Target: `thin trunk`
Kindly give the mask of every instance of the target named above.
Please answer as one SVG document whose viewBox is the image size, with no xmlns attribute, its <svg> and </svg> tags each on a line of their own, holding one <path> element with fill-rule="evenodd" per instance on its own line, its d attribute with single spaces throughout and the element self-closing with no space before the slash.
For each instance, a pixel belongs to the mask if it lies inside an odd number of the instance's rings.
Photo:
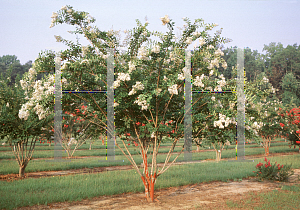
<svg viewBox="0 0 300 210">
<path fill-rule="evenodd" d="M 89 150 L 91 150 L 92 141 L 91 143 L 90 141 L 90 145 Z"/>
<path fill-rule="evenodd" d="M 25 175 L 25 169 L 27 164 L 25 164 L 20 166 L 19 167 L 19 177 L 24 177 Z"/>
<path fill-rule="evenodd" d="M 195 151 L 199 152 L 200 151 L 200 147 L 201 146 L 197 145 L 197 150 Z"/>
</svg>

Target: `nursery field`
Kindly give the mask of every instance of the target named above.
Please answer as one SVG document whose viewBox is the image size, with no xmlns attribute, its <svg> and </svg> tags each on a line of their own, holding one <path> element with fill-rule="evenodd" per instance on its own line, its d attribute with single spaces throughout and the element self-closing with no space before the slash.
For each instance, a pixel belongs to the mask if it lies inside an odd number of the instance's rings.
<svg viewBox="0 0 300 210">
<path fill-rule="evenodd" d="M 175 206 L 179 209 L 212 209 L 222 204 L 225 209 L 244 208 L 254 205 L 263 209 L 273 209 L 274 201 L 268 204 L 268 200 L 272 200 L 272 196 L 280 196 L 290 202 L 274 203 L 279 206 L 284 204 L 293 207 L 300 206 L 300 201 L 294 198 L 299 197 L 300 183 L 297 176 L 300 175 L 300 155 L 297 149 L 289 148 L 288 143 L 279 138 L 271 143 L 269 158 L 272 163 L 276 161 L 281 164 L 291 164 L 296 173 L 290 178 L 288 183 L 283 183 L 267 181 L 259 182 L 254 179 L 253 171 L 259 162 L 263 162 L 264 154 L 264 149 L 255 143 L 246 143 L 245 148 L 246 159 L 254 160 L 254 162 L 228 162 L 229 159 L 234 160 L 236 154 L 235 145 L 230 145 L 227 150 L 222 150 L 222 161 L 215 162 L 216 155 L 214 150 L 201 148 L 200 151 L 196 151 L 197 147 L 193 145 L 193 162 L 188 163 L 182 162 L 184 153 L 179 156 L 177 164 L 173 166 L 157 179 L 155 186 L 155 203 L 149 204 L 144 197 L 144 187 L 140 177 L 117 147 L 115 151 L 115 160 L 121 160 L 117 162 L 105 162 L 106 148 L 99 142 L 95 142 L 89 151 L 89 142 L 81 147 L 74 153 L 74 157 L 65 162 L 46 161 L 53 159 L 53 148 L 46 144 L 37 143 L 33 156 L 25 170 L 25 178 L 21 179 L 17 178 L 18 172 L 18 165 L 10 148 L 6 146 L 0 146 L 0 160 L 1 164 L 0 177 L 0 209 L 76 209 L 82 208 L 89 209 L 134 209 L 150 208 L 161 209 L 167 209 L 168 205 Z M 160 148 L 157 160 L 158 163 L 163 163 L 171 145 L 170 143 L 163 143 Z M 142 163 L 142 159 L 133 145 L 130 149 L 138 166 Z M 174 150 L 179 153 L 183 144 L 182 138 Z M 247 196 L 239 202 L 240 196 Z M 62 159 L 67 160 L 65 152 Z M 151 163 L 151 154 L 147 158 Z M 172 155 L 171 162 L 176 155 Z M 221 199 L 216 199 L 217 194 Z"/>
</svg>

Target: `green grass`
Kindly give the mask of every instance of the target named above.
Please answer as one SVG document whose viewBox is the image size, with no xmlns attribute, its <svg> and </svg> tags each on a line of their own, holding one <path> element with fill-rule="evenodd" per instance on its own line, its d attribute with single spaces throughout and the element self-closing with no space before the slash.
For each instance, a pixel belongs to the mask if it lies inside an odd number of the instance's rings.
<svg viewBox="0 0 300 210">
<path fill-rule="evenodd" d="M 131 165 L 131 164 L 124 155 L 116 155 L 114 160 L 124 160 L 124 162 L 99 162 L 99 160 L 105 160 L 105 157 L 93 157 L 85 159 L 72 159 L 68 162 L 49 162 L 45 160 L 34 159 L 30 161 L 26 168 L 25 173 L 32 172 L 44 171 L 59 170 L 64 170 L 85 168 L 89 168 L 106 166 L 125 165 Z M 12 159 L 13 160 L 0 160 L 1 166 L 0 174 L 10 174 L 12 173 L 17 174 L 19 168 L 16 160 Z M 214 151 L 206 151 L 208 152 L 193 153 L 192 160 L 198 160 L 215 159 L 216 155 Z M 279 147 L 270 147 L 270 153 L 290 152 L 294 152 L 296 151 L 285 146 Z M 246 155 L 264 154 L 264 148 L 247 148 L 245 152 Z M 222 158 L 233 158 L 237 155 L 234 149 L 230 150 L 222 150 Z M 165 162 L 166 154 L 158 154 L 157 159 L 157 163 L 161 163 Z M 133 155 L 134 160 L 138 165 L 142 163 L 142 159 L 140 155 Z M 177 161 L 184 161 L 184 152 L 178 157 Z M 174 158 L 178 155 L 174 154 L 170 157 L 170 161 L 174 160 Z M 148 158 L 148 162 L 151 162 L 152 157 L 149 153 Z M 52 159 L 53 157 L 53 151 L 52 153 Z M 42 152 L 41 150 L 37 152 Z"/>
<path fill-rule="evenodd" d="M 79 149 L 81 150 L 76 150 L 73 155 L 74 156 L 106 156 L 106 146 L 104 145 L 96 145 L 97 149 L 88 150 L 88 148 L 84 148 L 89 145 L 84 145 Z M 33 154 L 33 158 L 53 158 L 54 156 L 54 152 L 53 154 L 54 147 L 49 147 L 48 145 L 40 146 L 38 145 L 41 143 L 38 143 Z M 0 152 L 0 160 L 3 159 L 15 159 L 15 157 L 10 147 L 5 147 L 5 149 Z M 165 146 L 159 149 L 159 153 L 168 153 L 171 145 L 167 143 L 161 145 L 161 146 Z M 287 146 L 289 144 L 284 142 L 279 142 L 277 141 L 281 139 L 276 139 L 276 141 L 272 142 L 271 147 L 283 146 Z M 129 147 L 128 147 L 131 154 L 135 155 L 139 154 L 138 149 L 135 147 L 130 145 Z M 182 148 L 183 142 L 182 140 L 181 142 L 177 144 L 179 145 L 175 147 L 174 152 L 180 152 Z M 245 149 L 246 147 L 246 151 L 249 148 L 259 148 L 263 149 L 256 144 L 250 145 L 246 144 Z M 123 156 L 122 152 L 116 147 L 115 151 L 115 155 L 118 156 L 119 155 Z M 228 150 L 235 150 L 235 145 L 230 145 L 229 147 L 228 145 Z M 62 155 L 63 157 L 67 157 L 67 153 L 63 151 Z M 125 148 L 121 142 L 119 144 L 121 148 Z M 196 150 L 197 148 L 198 147 L 194 146 L 193 145 L 192 150 Z M 207 150 L 208 148 L 205 149 L 201 148 L 201 150 Z"/>
<path fill-rule="evenodd" d="M 30 206 L 38 204 L 47 204 L 56 202 L 75 201 L 98 196 L 107 195 L 120 194 L 128 192 L 143 192 L 144 188 L 141 179 L 134 169 L 126 171 L 112 171 L 94 174 L 83 174 L 55 177 L 50 177 L 37 179 L 29 178 L 12 182 L 0 182 L 0 209 L 12 209 L 24 206 Z M 156 190 L 166 188 L 213 181 L 221 181 L 225 182 L 230 180 L 247 178 L 253 176 L 253 171 L 257 163 L 263 161 L 263 157 L 252 162 L 234 162 L 222 161 L 218 163 L 214 162 L 205 162 L 182 165 L 176 165 L 171 167 L 162 175 L 158 178 L 155 187 Z M 293 163 L 293 168 L 300 168 L 300 154 L 290 156 L 270 158 L 272 164 L 276 161 L 281 164 Z M 293 206 L 298 205 L 300 201 L 296 199 L 299 195 L 298 188 L 292 188 L 294 194 L 286 197 L 287 203 L 296 202 Z M 268 202 L 271 202 L 266 195 L 264 198 L 266 203 L 262 204 L 268 206 Z"/>
</svg>

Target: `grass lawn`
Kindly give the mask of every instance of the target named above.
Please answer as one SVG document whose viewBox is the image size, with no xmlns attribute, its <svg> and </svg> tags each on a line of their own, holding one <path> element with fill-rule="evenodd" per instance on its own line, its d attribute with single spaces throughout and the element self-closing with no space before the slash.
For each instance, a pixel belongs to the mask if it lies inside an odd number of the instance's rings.
<svg viewBox="0 0 300 210">
<path fill-rule="evenodd" d="M 74 201 L 104 195 L 122 194 L 128 192 L 143 192 L 144 188 L 141 179 L 137 174 L 135 170 L 130 170 L 126 171 L 111 171 L 94 174 L 83 174 L 55 177 L 49 177 L 37 179 L 31 178 L 10 182 L 0 182 L 0 208 L 12 209 L 23 206 L 30 206 L 38 204 L 47 204 L 55 202 Z M 155 189 L 160 189 L 198 183 L 214 181 L 227 181 L 237 179 L 241 179 L 253 176 L 253 170 L 255 170 L 255 166 L 258 162 L 262 162 L 264 158 L 257 159 L 253 162 L 230 162 L 224 161 L 218 162 L 205 162 L 190 164 L 173 166 L 157 179 Z M 292 168 L 300 168 L 300 154 L 290 156 L 285 156 L 269 158 L 272 164 L 276 161 L 281 164 L 293 163 Z M 295 207 L 300 205 L 300 200 L 295 199 L 296 193 L 295 196 L 286 196 L 285 203 L 293 203 Z M 266 209 L 274 203 L 269 194 L 266 199 Z M 284 196 L 283 192 L 278 192 L 280 196 Z M 228 203 L 228 205 L 240 205 L 238 204 Z M 298 192 L 299 186 L 294 188 Z M 271 198 L 268 201 L 268 196 Z"/>
</svg>

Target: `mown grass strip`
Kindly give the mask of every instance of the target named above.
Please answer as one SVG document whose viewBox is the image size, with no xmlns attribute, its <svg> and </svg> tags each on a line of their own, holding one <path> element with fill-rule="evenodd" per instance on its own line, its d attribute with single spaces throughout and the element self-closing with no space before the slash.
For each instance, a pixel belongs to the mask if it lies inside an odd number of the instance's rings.
<svg viewBox="0 0 300 210">
<path fill-rule="evenodd" d="M 123 155 L 118 155 L 120 156 L 115 156 L 115 160 L 124 160 L 124 162 L 100 162 L 97 160 L 105 160 L 105 157 L 99 157 L 83 159 L 73 159 L 69 162 L 48 162 L 45 160 L 31 160 L 26 168 L 25 173 L 32 172 L 44 171 L 61 170 L 78 169 L 87 168 L 101 167 L 123 165 L 132 165 Z M 0 160 L 1 166 L 0 174 L 18 174 L 19 167 L 16 160 Z M 193 153 L 192 160 L 198 160 L 215 159 L 216 155 L 214 151 L 209 151 L 205 152 Z M 279 147 L 270 147 L 270 153 L 293 152 L 296 151 L 285 146 Z M 264 148 L 247 148 L 245 152 L 246 155 L 253 155 L 264 154 Z M 234 149 L 230 150 L 226 150 L 222 151 L 222 158 L 235 158 L 236 154 Z M 157 159 L 157 163 L 164 163 L 167 154 L 158 154 Z M 140 155 L 135 155 L 133 157 L 138 165 L 142 164 L 142 159 Z M 184 159 L 184 153 L 182 153 L 177 160 L 182 162 Z M 176 156 L 176 154 L 173 154 L 170 159 L 170 163 Z M 151 153 L 148 157 L 148 161 L 151 162 L 152 158 Z"/>
</svg>

